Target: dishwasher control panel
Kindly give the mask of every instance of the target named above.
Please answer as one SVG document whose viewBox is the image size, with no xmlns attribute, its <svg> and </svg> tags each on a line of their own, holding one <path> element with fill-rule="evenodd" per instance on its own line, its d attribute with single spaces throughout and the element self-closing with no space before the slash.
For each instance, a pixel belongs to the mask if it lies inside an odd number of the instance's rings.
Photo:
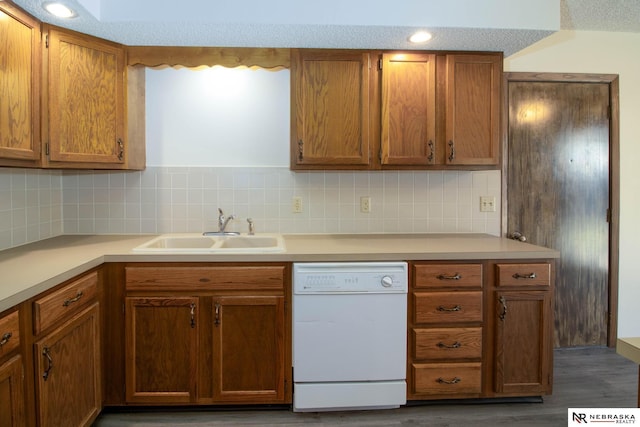
<svg viewBox="0 0 640 427">
<path fill-rule="evenodd" d="M 408 268 L 406 262 L 360 262 L 356 263 L 294 263 L 293 278 L 294 294 L 311 293 L 406 293 L 408 288 Z"/>
</svg>

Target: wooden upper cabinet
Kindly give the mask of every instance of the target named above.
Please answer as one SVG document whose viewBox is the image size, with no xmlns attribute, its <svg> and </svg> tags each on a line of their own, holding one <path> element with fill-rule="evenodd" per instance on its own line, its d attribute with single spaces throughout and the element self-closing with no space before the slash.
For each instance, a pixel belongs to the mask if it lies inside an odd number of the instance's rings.
<svg viewBox="0 0 640 427">
<path fill-rule="evenodd" d="M 369 122 L 370 94 L 370 53 L 360 51 L 305 50 L 293 49 L 291 63 L 291 112 L 292 116 L 291 149 L 291 169 L 368 169 L 370 160 L 370 126 Z"/>
<path fill-rule="evenodd" d="M 124 49 L 121 45 L 70 31 L 49 27 L 45 35 L 46 90 L 44 114 L 46 118 L 43 134 L 49 148 L 43 159 L 48 167 L 61 167 L 121 168 L 125 163 L 127 139 L 125 135 L 124 70 Z"/>
<path fill-rule="evenodd" d="M 471 54 L 448 54 L 446 60 L 446 165 L 498 165 L 499 160 L 502 69 L 502 54 L 475 55 Z"/>
<path fill-rule="evenodd" d="M 40 114 L 39 104 L 40 54 L 40 23 L 36 20 L 8 2 L 0 2 L 0 166 L 37 166 L 40 158 L 39 120 Z"/>
<path fill-rule="evenodd" d="M 421 53 L 384 53 L 382 57 L 381 144 L 381 165 L 429 165 L 435 163 L 436 137 L 436 55 Z"/>
</svg>

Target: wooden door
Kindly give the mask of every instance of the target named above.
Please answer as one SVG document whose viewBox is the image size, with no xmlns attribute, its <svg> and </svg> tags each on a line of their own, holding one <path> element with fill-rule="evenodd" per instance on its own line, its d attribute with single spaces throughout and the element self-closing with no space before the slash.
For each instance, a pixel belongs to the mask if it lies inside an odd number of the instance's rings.
<svg viewBox="0 0 640 427">
<path fill-rule="evenodd" d="M 38 409 L 37 413 L 39 426 L 71 427 L 88 426 L 95 420 L 102 408 L 101 392 L 100 325 L 99 307 L 97 303 L 83 311 L 54 331 L 41 339 L 35 345 L 36 385 Z"/>
<path fill-rule="evenodd" d="M 370 58 L 368 53 L 355 51 L 292 50 L 291 68 L 291 108 L 292 118 L 291 169 L 329 168 L 367 168 L 370 161 L 370 122 L 369 111 L 370 71 Z"/>
<path fill-rule="evenodd" d="M 126 400 L 132 403 L 195 403 L 196 397 L 198 350 L 198 297 L 126 297 L 126 342 L 125 346 Z"/>
<path fill-rule="evenodd" d="M 0 146 L 0 165 L 19 166 L 31 166 L 36 164 L 40 156 L 39 120 L 40 112 L 39 88 L 40 68 L 40 37 L 39 22 L 9 3 L 0 1 Z"/>
<path fill-rule="evenodd" d="M 19 355 L 0 365 L 0 426 L 5 427 L 21 427 L 26 425 L 24 406 L 25 399 L 24 390 L 24 376 L 22 359 Z"/>
<path fill-rule="evenodd" d="M 609 322 L 615 323 L 615 310 L 610 310 L 609 289 L 610 260 L 609 240 L 614 238 L 609 232 L 611 212 L 610 175 L 610 131 L 611 92 L 608 82 L 585 82 L 541 81 L 545 77 L 537 74 L 534 81 L 514 81 L 521 77 L 514 73 L 508 80 L 508 161 L 506 181 L 507 201 L 507 234 L 518 232 L 526 236 L 528 242 L 556 249 L 562 253 L 556 267 L 555 322 L 555 346 L 605 345 L 616 339 L 608 331 L 615 331 Z"/>
<path fill-rule="evenodd" d="M 93 163 L 98 165 L 102 163 L 118 165 L 125 162 L 124 110 L 124 49 L 119 45 L 87 36 L 55 29 L 50 29 L 47 36 L 48 62 L 48 118 L 47 122 L 49 143 L 48 158 L 49 162 Z"/>
<path fill-rule="evenodd" d="M 497 291 L 495 295 L 495 305 L 497 309 L 494 314 L 496 349 L 494 370 L 495 380 L 495 391 L 499 393 L 526 395 L 545 394 L 549 393 L 552 381 L 550 338 L 549 339 L 551 312 L 551 293 L 547 291 Z"/>
<path fill-rule="evenodd" d="M 500 124 L 502 73 L 502 55 L 498 54 L 483 55 L 461 54 L 447 55 L 446 64 L 447 73 L 446 88 L 446 163 L 453 165 L 499 165 Z"/>
<path fill-rule="evenodd" d="M 427 165 L 436 163 L 436 55 L 417 53 L 384 53 L 382 57 L 381 158 L 382 165 Z"/>
<path fill-rule="evenodd" d="M 284 346 L 285 325 L 284 296 L 262 296 L 260 297 L 214 297 L 214 398 L 217 401 L 257 403 L 284 403 L 285 391 L 285 350 Z"/>
</svg>

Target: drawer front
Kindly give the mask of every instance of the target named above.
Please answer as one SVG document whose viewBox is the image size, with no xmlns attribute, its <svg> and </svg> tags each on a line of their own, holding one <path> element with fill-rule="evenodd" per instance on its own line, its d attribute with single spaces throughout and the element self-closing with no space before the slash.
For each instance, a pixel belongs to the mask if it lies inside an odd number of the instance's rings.
<svg viewBox="0 0 640 427">
<path fill-rule="evenodd" d="M 473 328 L 440 328 L 418 329 L 413 329 L 414 339 L 414 359 L 445 359 L 449 360 L 466 359 L 480 359 L 482 355 L 482 327 L 475 327 Z"/>
<path fill-rule="evenodd" d="M 413 393 L 418 394 L 446 395 L 477 394 L 481 393 L 481 363 L 453 363 L 431 364 L 415 364 L 412 366 L 413 384 Z"/>
<path fill-rule="evenodd" d="M 482 288 L 482 264 L 416 264 L 414 267 L 414 287 L 417 288 L 443 287 L 448 288 Z"/>
<path fill-rule="evenodd" d="M 20 343 L 19 322 L 19 316 L 18 311 L 14 312 L 1 318 L 0 319 L 0 358 L 2 358 L 10 353 L 14 350 L 19 347 Z"/>
<path fill-rule="evenodd" d="M 467 322 L 482 322 L 482 291 L 463 292 L 414 292 L 414 323 L 421 324 Z"/>
<path fill-rule="evenodd" d="M 98 272 L 92 272 L 72 282 L 58 290 L 34 302 L 34 333 L 38 334 L 52 325 L 61 319 L 77 312 L 88 303 L 92 302 L 96 299 L 98 292 Z"/>
<path fill-rule="evenodd" d="M 497 274 L 497 286 L 514 286 L 518 287 L 525 286 L 544 286 L 549 287 L 551 282 L 550 278 L 551 272 L 551 265 L 548 263 L 528 263 L 524 264 L 496 264 Z"/>
<path fill-rule="evenodd" d="M 248 266 L 193 267 L 131 266 L 126 267 L 126 290 L 152 290 L 156 291 L 169 290 L 233 290 L 241 286 L 243 290 L 284 290 L 285 265 L 263 266 Z"/>
</svg>

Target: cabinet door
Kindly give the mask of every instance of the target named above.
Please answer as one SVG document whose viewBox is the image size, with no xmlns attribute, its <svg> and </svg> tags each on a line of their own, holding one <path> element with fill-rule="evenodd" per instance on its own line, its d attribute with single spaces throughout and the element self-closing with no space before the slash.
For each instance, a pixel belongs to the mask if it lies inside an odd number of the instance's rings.
<svg viewBox="0 0 640 427">
<path fill-rule="evenodd" d="M 284 297 L 276 296 L 262 297 L 224 297 L 214 298 L 214 396 L 217 401 L 260 403 L 275 403 L 284 401 L 285 389 L 284 379 L 285 359 L 284 337 L 285 329 Z"/>
<path fill-rule="evenodd" d="M 369 54 L 356 51 L 333 51 L 293 50 L 291 66 L 292 124 L 291 169 L 336 168 L 366 169 L 369 163 L 370 151 L 369 110 L 370 64 Z"/>
<path fill-rule="evenodd" d="M 436 54 L 402 53 L 389 53 L 382 56 L 381 161 L 382 165 L 427 165 L 436 163 L 435 151 L 436 147 Z"/>
<path fill-rule="evenodd" d="M 446 163 L 453 165 L 497 165 L 499 161 L 500 125 L 502 71 L 502 56 L 498 54 L 491 55 L 453 54 L 447 55 L 446 112 Z"/>
<path fill-rule="evenodd" d="M 59 162 L 68 162 L 80 168 L 82 163 L 95 164 L 119 165 L 125 162 L 124 110 L 124 51 L 121 46 L 88 36 L 52 28 L 49 30 L 46 43 L 48 52 L 48 121 L 48 160 L 50 165 Z"/>
<path fill-rule="evenodd" d="M 552 380 L 552 364 L 551 293 L 547 291 L 495 291 L 496 316 L 494 320 L 496 325 L 495 380 L 495 391 L 499 393 L 532 394 L 540 393 L 547 394 L 551 392 Z"/>
<path fill-rule="evenodd" d="M 0 161 L 0 165 L 19 166 L 35 165 L 40 158 L 39 116 L 40 40 L 39 22 L 21 11 L 8 2 L 0 2 Z"/>
<path fill-rule="evenodd" d="M 101 370 L 99 324 L 99 307 L 96 303 L 69 320 L 60 327 L 38 341 L 35 345 L 36 387 L 38 404 L 37 413 L 39 426 L 74 427 L 91 425 L 101 410 Z"/>
<path fill-rule="evenodd" d="M 0 426 L 13 427 L 26 426 L 24 407 L 24 379 L 22 357 L 16 356 L 0 366 Z"/>
<path fill-rule="evenodd" d="M 198 336 L 198 299 L 194 297 L 126 297 L 126 323 L 126 401 L 133 403 L 188 403 L 195 402 L 197 366 Z"/>
</svg>

